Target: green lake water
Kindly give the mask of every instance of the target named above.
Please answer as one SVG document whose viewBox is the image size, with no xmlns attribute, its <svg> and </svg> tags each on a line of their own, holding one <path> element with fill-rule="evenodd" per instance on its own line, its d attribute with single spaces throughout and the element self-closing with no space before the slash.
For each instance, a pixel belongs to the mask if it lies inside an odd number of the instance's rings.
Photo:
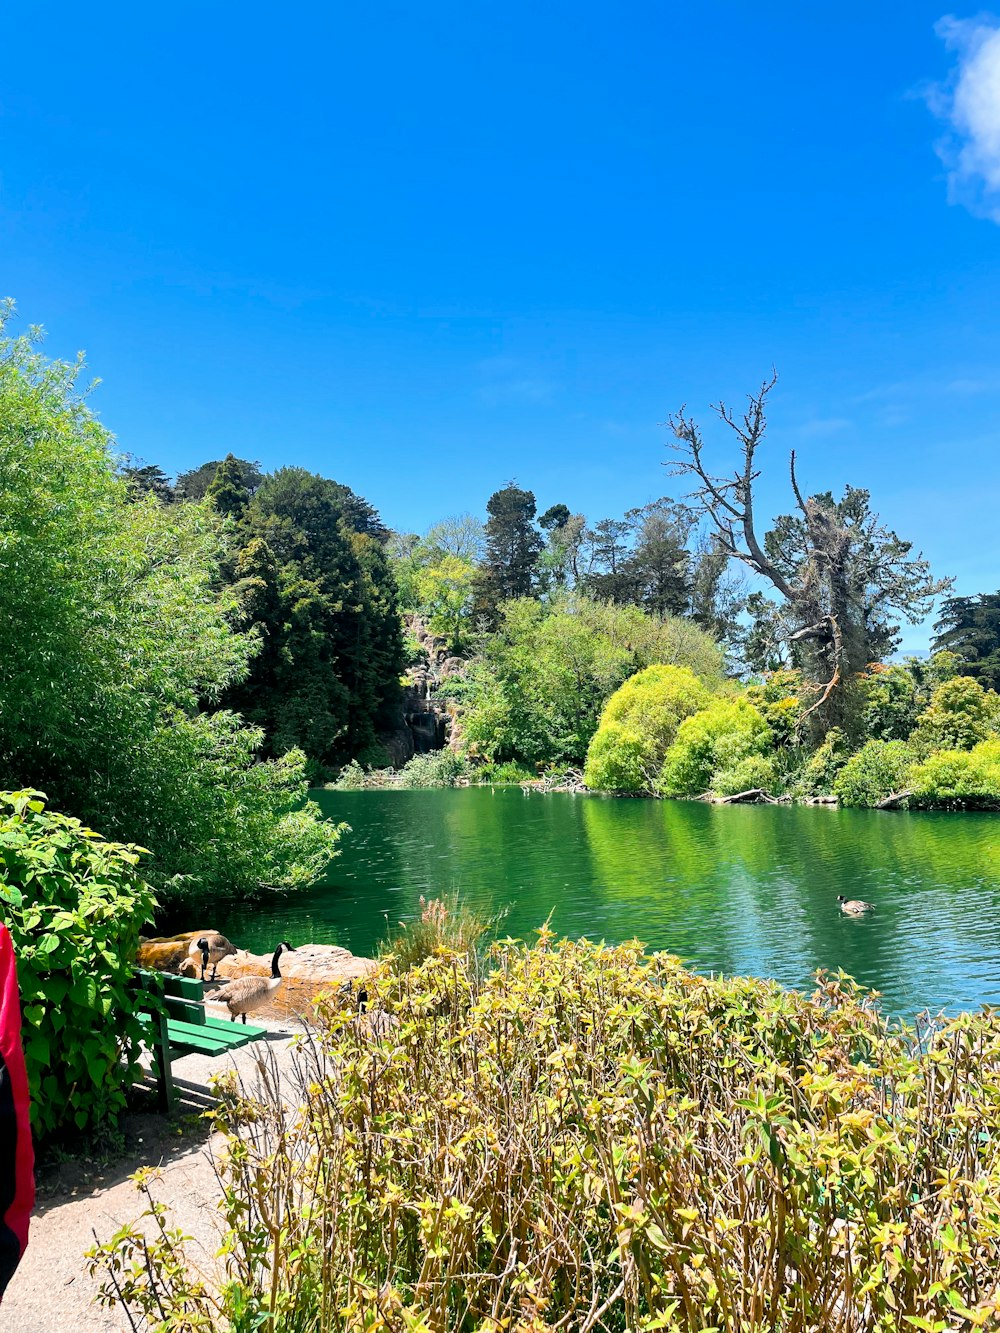
<svg viewBox="0 0 1000 1333">
<path fill-rule="evenodd" d="M 482 912 L 510 908 L 502 932 L 527 939 L 549 914 L 558 933 L 617 942 L 633 938 L 680 955 L 698 970 L 772 977 L 790 986 L 807 987 L 816 968 L 842 969 L 884 994 L 885 1011 L 910 1017 L 923 1009 L 955 1011 L 1000 1002 L 1000 817 L 985 815 L 884 813 L 796 807 L 718 807 L 699 803 L 526 794 L 516 788 L 318 794 L 326 814 L 353 825 L 323 885 L 256 904 L 251 910 L 237 905 L 214 912 L 214 924 L 242 945 L 263 951 L 279 941 L 336 943 L 368 955 L 391 922 L 418 916 L 420 896 L 459 895 Z M 838 892 L 877 904 L 872 917 L 850 920 L 838 910 Z"/>
</svg>

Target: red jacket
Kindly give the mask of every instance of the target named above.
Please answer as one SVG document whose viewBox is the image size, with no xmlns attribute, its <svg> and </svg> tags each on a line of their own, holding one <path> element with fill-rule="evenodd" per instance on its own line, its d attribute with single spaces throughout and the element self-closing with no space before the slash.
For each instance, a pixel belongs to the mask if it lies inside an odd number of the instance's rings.
<svg viewBox="0 0 1000 1333">
<path fill-rule="evenodd" d="M 34 1157 L 30 1128 L 28 1083 L 21 1040 L 21 1014 L 14 953 L 10 933 L 6 926 L 0 925 L 0 1299 L 15 1270 L 27 1244 L 29 1220 L 35 1197 L 33 1169 Z"/>
</svg>

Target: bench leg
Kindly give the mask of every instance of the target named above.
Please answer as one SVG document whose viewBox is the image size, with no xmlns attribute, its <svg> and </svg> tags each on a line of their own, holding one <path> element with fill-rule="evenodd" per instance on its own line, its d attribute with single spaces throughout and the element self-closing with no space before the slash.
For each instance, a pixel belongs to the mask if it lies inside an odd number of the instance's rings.
<svg viewBox="0 0 1000 1333">
<path fill-rule="evenodd" d="M 174 1087 L 170 1063 L 170 1045 L 165 1014 L 161 1012 L 158 1016 L 158 1036 L 153 1051 L 153 1068 L 156 1078 L 160 1110 L 171 1116 L 174 1109 Z"/>
</svg>

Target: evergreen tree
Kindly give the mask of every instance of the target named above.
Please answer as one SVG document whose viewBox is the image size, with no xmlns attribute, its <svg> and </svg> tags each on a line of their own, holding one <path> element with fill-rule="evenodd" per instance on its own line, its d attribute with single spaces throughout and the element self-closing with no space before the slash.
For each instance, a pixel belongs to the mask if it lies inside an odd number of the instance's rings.
<svg viewBox="0 0 1000 1333">
<path fill-rule="evenodd" d="M 218 513 L 238 520 L 243 514 L 251 497 L 250 489 L 246 483 L 243 463 L 231 453 L 219 465 L 212 480 L 205 493 L 205 498 Z"/>
<path fill-rule="evenodd" d="M 176 496 L 181 499 L 196 501 L 204 499 L 206 494 L 223 462 L 233 460 L 235 456 L 230 453 L 225 460 L 217 460 L 204 463 L 200 467 L 178 474 L 176 484 Z M 241 472 L 243 484 L 252 496 L 264 479 L 258 462 L 235 458 Z"/>
<path fill-rule="evenodd" d="M 244 625 L 262 645 L 246 679 L 226 698 L 229 706 L 264 728 L 269 748 L 275 753 L 299 745 L 317 766 L 332 765 L 359 754 L 394 724 L 404 657 L 395 585 L 381 536 L 386 531 L 374 509 L 345 486 L 291 466 L 266 477 L 241 514 L 240 527 L 245 543 L 235 562 L 233 575 L 243 608 Z"/>
<path fill-rule="evenodd" d="M 166 473 L 158 466 L 144 463 L 140 460 L 130 457 L 128 464 L 120 468 L 120 475 L 126 480 L 129 499 L 140 500 L 151 494 L 162 503 L 172 503 L 176 497 L 174 489 Z"/>
<path fill-rule="evenodd" d="M 1000 591 L 972 596 L 953 597 L 945 601 L 941 608 L 940 617 L 934 627 L 936 632 L 932 645 L 932 651 L 949 650 L 958 656 L 960 673 L 974 678 L 987 688 L 1000 691 Z"/>
<path fill-rule="evenodd" d="M 536 505 L 534 494 L 511 482 L 491 496 L 487 504 L 486 553 L 476 582 L 475 601 L 476 615 L 491 627 L 497 623 L 499 605 L 506 601 L 533 596 L 536 591 L 537 569 L 543 541 L 534 524 Z"/>
</svg>

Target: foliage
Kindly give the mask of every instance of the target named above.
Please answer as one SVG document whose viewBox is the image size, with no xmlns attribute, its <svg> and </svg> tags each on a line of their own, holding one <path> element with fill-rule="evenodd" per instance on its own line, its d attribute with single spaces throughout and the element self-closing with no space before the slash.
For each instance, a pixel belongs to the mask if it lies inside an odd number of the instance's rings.
<svg viewBox="0 0 1000 1333">
<path fill-rule="evenodd" d="M 497 626 L 498 610 L 502 603 L 532 596 L 536 590 L 537 566 L 544 543 L 534 523 L 536 508 L 535 498 L 532 492 L 521 489 L 512 482 L 491 496 L 486 506 L 489 517 L 485 528 L 486 550 L 477 575 L 475 591 L 475 614 L 489 628 Z"/>
<path fill-rule="evenodd" d="M 231 628 L 237 600 L 221 586 L 227 531 L 210 509 L 198 504 L 162 504 L 151 496 L 139 502 L 115 470 L 111 437 L 89 411 L 77 386 L 79 367 L 45 360 L 28 337 L 0 342 L 0 783 L 44 789 L 53 805 L 80 818 L 109 837 L 146 846 L 153 853 L 145 871 L 154 885 L 249 890 L 261 882 L 299 883 L 333 852 L 336 834 L 303 799 L 302 769 L 295 755 L 272 766 L 257 764 L 259 733 L 242 728 L 237 717 L 211 711 L 245 674 L 256 644 Z"/>
<path fill-rule="evenodd" d="M 811 797 L 831 795 L 837 777 L 849 757 L 844 735 L 838 728 L 831 728 L 818 747 L 810 753 L 797 773 L 795 784 L 795 793 L 800 796 Z"/>
<path fill-rule="evenodd" d="M 602 713 L 599 726 L 589 747 L 584 774 L 586 785 L 592 789 L 653 792 L 657 790 L 665 758 L 683 720 L 709 705 L 711 696 L 704 683 L 687 667 L 658 665 L 646 668 L 630 678 L 610 698 Z"/>
<path fill-rule="evenodd" d="M 906 740 L 916 724 L 921 707 L 921 692 L 912 671 L 903 665 L 885 665 L 871 664 L 858 683 L 863 696 L 861 711 L 861 725 L 865 737 L 880 740 Z"/>
<path fill-rule="evenodd" d="M 1000 691 L 1000 591 L 972 596 L 950 598 L 941 605 L 932 646 L 935 650 L 949 650 L 956 654 L 961 672 L 978 680 L 987 688 Z"/>
<path fill-rule="evenodd" d="M 957 676 L 937 686 L 932 693 L 929 705 L 919 718 L 918 725 L 912 737 L 912 743 L 923 750 L 940 749 L 967 750 L 996 734 L 1000 720 L 1000 698 L 992 691 L 985 690 L 977 680 L 964 676 Z"/>
<path fill-rule="evenodd" d="M 141 848 L 105 841 L 76 820 L 45 809 L 44 797 L 32 790 L 0 794 L 0 905 L 14 943 L 24 1023 L 24 1044 L 32 1101 L 32 1125 L 37 1136 L 78 1133 L 113 1124 L 125 1105 L 125 1090 L 141 1073 L 137 1059 L 141 1040 L 149 1041 L 148 1022 L 141 1017 L 139 1000 L 131 985 L 140 929 L 153 913 L 154 899 L 139 870 Z"/>
<path fill-rule="evenodd" d="M 909 780 L 911 807 L 931 809 L 1000 809 L 1000 739 L 982 741 L 970 750 L 944 750 L 930 755 L 912 770 Z"/>
<path fill-rule="evenodd" d="M 424 567 L 416 574 L 415 587 L 421 612 L 431 633 L 445 640 L 453 653 L 460 653 L 465 647 L 472 631 L 472 616 L 475 569 L 470 561 L 454 555 L 443 555 L 438 562 Z"/>
<path fill-rule="evenodd" d="M 228 514 L 239 514 L 237 533 L 240 544 L 231 575 L 241 606 L 239 625 L 261 645 L 246 675 L 225 694 L 225 704 L 263 730 L 267 753 L 276 755 L 300 746 L 316 769 L 338 764 L 375 743 L 379 733 L 396 726 L 404 652 L 394 579 L 381 537 L 384 531 L 374 510 L 346 487 L 297 467 L 285 467 L 266 477 L 241 509 L 230 490 L 209 489 L 209 499 L 221 497 Z M 221 487 L 226 478 L 223 464 L 211 486 Z"/>
<path fill-rule="evenodd" d="M 494 930 L 504 914 L 485 918 L 462 902 L 456 892 L 447 902 L 441 899 L 426 900 L 422 894 L 419 900 L 421 911 L 417 920 L 399 923 L 379 946 L 377 956 L 396 972 L 404 972 L 419 965 L 440 952 L 456 955 L 470 965 L 474 962 L 477 949 L 485 937 Z"/>
<path fill-rule="evenodd" d="M 799 726 L 803 710 L 801 673 L 795 670 L 779 670 L 769 673 L 751 683 L 746 690 L 746 697 L 759 711 L 768 725 L 777 743 L 784 745 L 793 745 L 797 743 Z"/>
<path fill-rule="evenodd" d="M 908 774 L 916 759 L 914 751 L 903 741 L 870 740 L 847 760 L 834 779 L 833 790 L 842 805 L 872 807 L 908 786 Z"/>
<path fill-rule="evenodd" d="M 759 786 L 766 787 L 774 780 L 775 767 L 772 759 L 766 757 L 774 748 L 774 735 L 760 711 L 745 699 L 716 699 L 708 707 L 681 721 L 675 740 L 667 752 L 659 782 L 660 791 L 671 796 L 697 795 L 713 789 L 721 794 L 732 794 Z M 744 777 L 767 776 L 768 781 L 749 781 L 747 785 L 739 785 Z"/>
<path fill-rule="evenodd" d="M 712 789 L 718 796 L 728 796 L 760 789 L 772 794 L 783 789 L 785 784 L 785 777 L 779 757 L 774 754 L 751 753 L 735 758 L 727 765 L 716 770 L 712 778 Z"/>
<path fill-rule="evenodd" d="M 480 785 L 517 785 L 536 778 L 536 772 L 514 761 L 505 761 L 498 763 L 489 762 L 478 767 L 474 771 L 475 782 Z"/>
<path fill-rule="evenodd" d="M 721 654 L 711 638 L 688 620 L 650 617 L 634 607 L 619 607 L 564 592 L 544 604 L 525 599 L 502 606 L 499 629 L 484 643 L 481 658 L 467 672 L 461 719 L 463 743 L 470 753 L 493 760 L 513 759 L 523 763 L 582 764 L 605 702 L 637 670 L 655 663 L 681 664 L 710 679 L 721 677 Z"/>
<path fill-rule="evenodd" d="M 216 460 L 205 463 L 194 469 L 178 474 L 176 481 L 175 492 L 177 498 L 198 502 L 204 499 L 223 464 L 231 460 L 237 464 L 239 479 L 245 491 L 251 496 L 262 482 L 263 478 L 259 463 L 236 458 L 230 453 L 225 460 Z"/>
<path fill-rule="evenodd" d="M 322 1005 L 317 1052 L 298 1055 L 297 1092 L 269 1078 L 248 1094 L 228 1083 L 219 1120 L 231 1149 L 222 1156 L 221 1205 L 227 1228 L 216 1271 L 202 1274 L 158 1204 L 99 1248 L 91 1262 L 104 1274 L 103 1299 L 163 1328 L 239 1333 L 262 1326 L 298 1333 L 457 1333 L 461 1330 L 651 1330 L 792 1329 L 810 1333 L 873 1333 L 994 1326 L 999 1313 L 1000 1026 L 990 1011 L 916 1034 L 879 1019 L 868 996 L 843 977 L 822 979 L 809 999 L 767 981 L 694 977 L 668 956 L 642 957 L 639 946 L 557 945 L 544 932 L 542 947 L 500 946 L 488 977 L 446 952 L 401 975 L 385 971 L 367 987 L 388 1020 L 379 1028 L 360 1022 L 331 998 Z"/>
<path fill-rule="evenodd" d="M 438 788 L 453 787 L 471 777 L 472 769 L 466 758 L 449 748 L 413 756 L 398 772 L 390 768 L 366 771 L 358 760 L 353 760 L 342 769 L 336 781 L 327 785 L 330 790 L 350 790 L 381 789 L 390 787 L 405 788 Z"/>
</svg>

